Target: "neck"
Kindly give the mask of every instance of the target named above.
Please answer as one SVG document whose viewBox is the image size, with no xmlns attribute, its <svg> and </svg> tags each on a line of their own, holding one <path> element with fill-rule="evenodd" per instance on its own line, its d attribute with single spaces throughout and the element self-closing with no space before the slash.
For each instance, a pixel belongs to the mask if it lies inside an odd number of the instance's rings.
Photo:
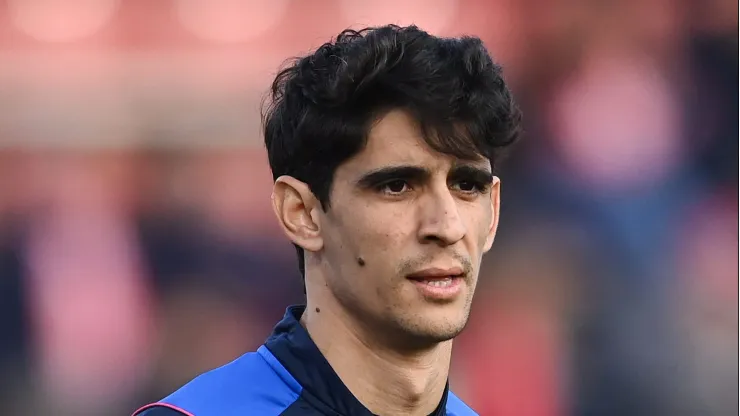
<svg viewBox="0 0 740 416">
<path fill-rule="evenodd" d="M 448 378 L 452 341 L 443 342 L 422 350 L 400 352 L 396 349 L 382 345 L 374 336 L 359 323 L 355 323 L 335 302 L 321 302 L 321 306 L 309 302 L 301 321 L 322 353 L 343 382 L 357 399 L 374 414 L 428 415 L 434 411 L 441 401 Z"/>
</svg>

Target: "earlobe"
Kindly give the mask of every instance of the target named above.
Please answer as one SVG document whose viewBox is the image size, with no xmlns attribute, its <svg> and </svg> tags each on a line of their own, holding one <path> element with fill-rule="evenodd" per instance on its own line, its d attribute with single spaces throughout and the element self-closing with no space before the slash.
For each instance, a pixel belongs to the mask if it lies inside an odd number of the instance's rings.
<svg viewBox="0 0 740 416">
<path fill-rule="evenodd" d="M 271 198 L 274 211 L 280 225 L 287 236 L 293 243 L 308 251 L 319 251 L 323 246 L 323 240 L 321 236 L 319 218 L 314 211 L 318 208 L 319 204 L 307 184 L 290 176 L 281 176 L 275 182 Z"/>
<path fill-rule="evenodd" d="M 488 252 L 493 244 L 498 226 L 500 214 L 500 202 L 501 182 L 498 177 L 494 177 L 491 189 L 491 205 L 492 211 L 491 222 L 489 228 L 488 233 L 484 247 L 484 252 Z"/>
</svg>

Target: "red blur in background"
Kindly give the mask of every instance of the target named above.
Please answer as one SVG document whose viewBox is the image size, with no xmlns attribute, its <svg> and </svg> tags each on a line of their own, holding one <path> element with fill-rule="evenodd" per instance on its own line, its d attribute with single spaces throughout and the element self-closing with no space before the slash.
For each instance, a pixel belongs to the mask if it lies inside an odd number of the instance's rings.
<svg viewBox="0 0 740 416">
<path fill-rule="evenodd" d="M 481 37 L 503 69 L 525 114 L 525 136 L 500 173 L 504 186 L 501 230 L 484 263 L 471 321 L 456 343 L 450 384 L 458 395 L 484 416 L 724 415 L 737 413 L 738 283 L 738 95 L 737 3 L 725 0 L 655 0 L 603 1 L 575 0 L 374 0 L 159 0 L 0 0 L 0 399 L 6 415 L 122 415 L 163 396 L 201 372 L 220 365 L 261 344 L 288 304 L 302 301 L 302 287 L 292 247 L 280 234 L 269 204 L 272 181 L 260 135 L 259 106 L 272 78 L 285 60 L 311 51 L 345 28 L 391 23 L 413 24 L 443 37 L 471 34 Z"/>
</svg>

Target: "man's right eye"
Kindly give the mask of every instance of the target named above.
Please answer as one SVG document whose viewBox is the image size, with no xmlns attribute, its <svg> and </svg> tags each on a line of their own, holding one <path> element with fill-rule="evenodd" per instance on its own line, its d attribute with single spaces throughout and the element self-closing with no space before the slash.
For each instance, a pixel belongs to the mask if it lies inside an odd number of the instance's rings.
<svg viewBox="0 0 740 416">
<path fill-rule="evenodd" d="M 400 194 L 407 191 L 409 187 L 408 183 L 403 180 L 392 180 L 394 181 L 387 182 L 381 186 L 381 190 L 386 193 L 391 194 Z"/>
</svg>

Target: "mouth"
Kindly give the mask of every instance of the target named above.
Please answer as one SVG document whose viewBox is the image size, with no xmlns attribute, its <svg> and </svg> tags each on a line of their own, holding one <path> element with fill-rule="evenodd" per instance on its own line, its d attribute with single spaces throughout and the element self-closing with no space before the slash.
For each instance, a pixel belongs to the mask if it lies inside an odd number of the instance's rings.
<svg viewBox="0 0 740 416">
<path fill-rule="evenodd" d="M 407 276 L 407 279 L 419 281 L 440 281 L 448 279 L 460 278 L 464 276 L 464 270 L 460 267 L 442 268 L 438 268 L 428 268 L 413 273 Z"/>
<path fill-rule="evenodd" d="M 461 290 L 465 275 L 461 268 L 439 269 L 435 268 L 433 269 L 426 269 L 409 275 L 408 279 L 413 282 L 423 297 L 435 300 L 451 300 L 458 296 Z"/>
<path fill-rule="evenodd" d="M 460 278 L 456 276 L 447 276 L 447 277 L 432 279 L 410 279 L 415 282 L 427 285 L 433 287 L 439 287 L 441 288 L 448 287 L 454 284 L 454 279 Z"/>
</svg>

